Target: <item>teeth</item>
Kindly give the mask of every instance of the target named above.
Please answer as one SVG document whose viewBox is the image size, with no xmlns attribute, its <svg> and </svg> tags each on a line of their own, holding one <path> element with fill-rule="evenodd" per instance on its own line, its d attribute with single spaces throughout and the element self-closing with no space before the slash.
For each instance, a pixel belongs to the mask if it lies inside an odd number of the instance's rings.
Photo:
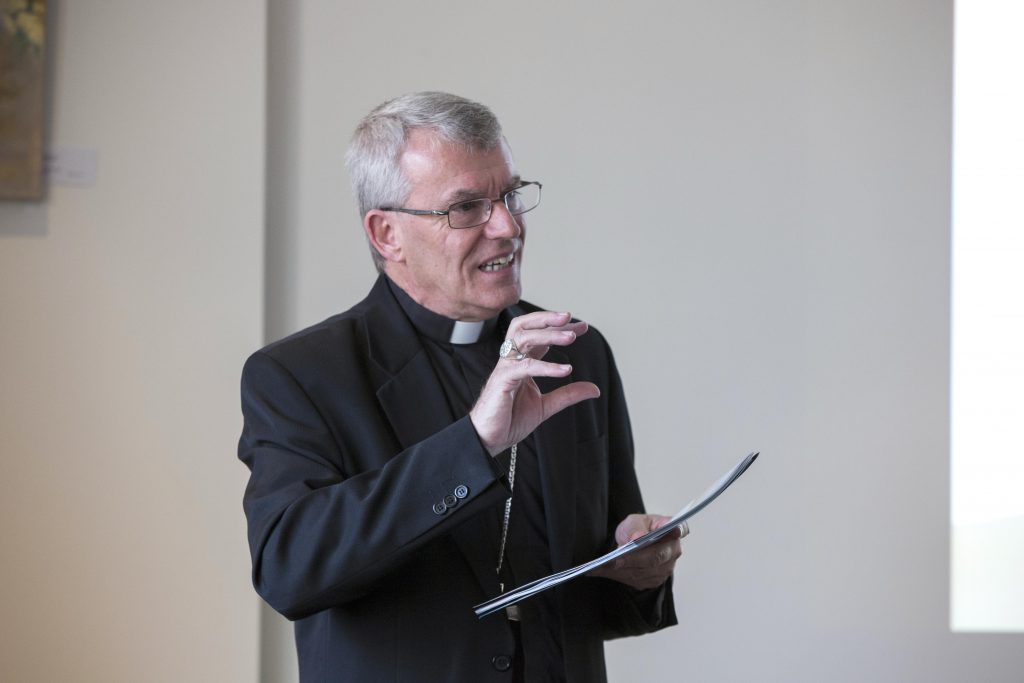
<svg viewBox="0 0 1024 683">
<path fill-rule="evenodd" d="M 493 260 L 479 267 L 486 272 L 491 272 L 509 265 L 514 259 L 514 252 L 505 256 Z"/>
</svg>

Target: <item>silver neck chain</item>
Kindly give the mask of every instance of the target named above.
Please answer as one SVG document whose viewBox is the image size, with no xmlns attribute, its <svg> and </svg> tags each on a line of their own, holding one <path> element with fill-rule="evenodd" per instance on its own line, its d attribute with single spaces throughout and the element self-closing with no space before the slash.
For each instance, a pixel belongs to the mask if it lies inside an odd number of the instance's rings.
<svg viewBox="0 0 1024 683">
<path fill-rule="evenodd" d="M 518 444 L 512 444 L 510 454 L 510 461 L 508 473 L 510 495 L 506 500 L 505 505 L 500 545 L 496 573 L 500 576 L 501 571 L 503 564 L 508 533 L 511 507 L 513 498 Z"/>
</svg>

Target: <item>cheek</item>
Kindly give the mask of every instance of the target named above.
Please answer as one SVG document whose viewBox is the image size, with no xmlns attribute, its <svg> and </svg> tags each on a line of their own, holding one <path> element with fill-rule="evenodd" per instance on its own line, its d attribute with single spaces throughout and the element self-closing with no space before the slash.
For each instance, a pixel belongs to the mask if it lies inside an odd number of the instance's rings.
<svg viewBox="0 0 1024 683">
<path fill-rule="evenodd" d="M 476 240 L 450 240 L 445 246 L 445 260 L 451 263 L 458 264 L 461 270 L 471 273 L 475 271 L 478 259 L 475 249 Z"/>
<path fill-rule="evenodd" d="M 436 278 L 454 277 L 456 272 L 461 269 L 467 255 L 467 250 L 460 240 L 442 234 L 430 240 L 423 240 L 417 247 L 417 258 L 422 269 L 434 273 Z"/>
</svg>

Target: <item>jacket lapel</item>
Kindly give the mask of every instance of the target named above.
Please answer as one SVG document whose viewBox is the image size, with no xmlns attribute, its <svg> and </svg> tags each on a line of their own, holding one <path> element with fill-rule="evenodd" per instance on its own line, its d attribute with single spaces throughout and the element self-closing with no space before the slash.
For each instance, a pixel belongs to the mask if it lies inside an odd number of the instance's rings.
<svg viewBox="0 0 1024 683">
<path fill-rule="evenodd" d="M 371 358 L 381 374 L 377 398 L 403 450 L 442 430 L 456 421 L 432 364 L 414 328 L 389 290 L 383 275 L 378 281 L 367 300 L 372 305 L 367 314 L 367 342 Z M 480 583 L 485 595 L 495 595 L 500 591 L 492 559 L 496 558 L 497 546 L 493 554 L 480 552 L 480 539 L 488 537 L 484 515 L 475 515 L 453 529 L 450 534 Z"/>
<path fill-rule="evenodd" d="M 390 291 L 386 279 L 381 276 L 365 301 L 366 343 L 377 386 L 377 398 L 403 448 L 407 448 L 433 434 L 454 421 L 440 383 L 415 330 Z"/>
</svg>

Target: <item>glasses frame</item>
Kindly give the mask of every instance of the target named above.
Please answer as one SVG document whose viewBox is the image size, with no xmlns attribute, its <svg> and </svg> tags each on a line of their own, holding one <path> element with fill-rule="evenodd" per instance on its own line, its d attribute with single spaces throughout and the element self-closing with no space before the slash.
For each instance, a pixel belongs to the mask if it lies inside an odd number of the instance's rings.
<svg viewBox="0 0 1024 683">
<path fill-rule="evenodd" d="M 425 210 L 396 207 L 378 207 L 382 211 L 391 211 L 420 216 L 445 216 L 450 229 L 456 230 L 469 229 L 485 225 L 490 219 L 493 214 L 494 202 L 501 201 L 512 216 L 516 216 L 524 214 L 539 206 L 542 187 L 542 183 L 535 181 L 521 181 L 517 186 L 504 192 L 496 198 L 481 197 L 463 200 L 450 204 L 446 210 Z M 482 222 L 457 228 L 452 225 L 450 215 L 453 207 L 470 202 L 485 200 L 491 203 L 487 211 L 487 218 Z M 538 191 L 538 203 L 529 209 L 516 213 L 508 206 L 508 196 L 530 185 L 536 186 Z"/>
</svg>

